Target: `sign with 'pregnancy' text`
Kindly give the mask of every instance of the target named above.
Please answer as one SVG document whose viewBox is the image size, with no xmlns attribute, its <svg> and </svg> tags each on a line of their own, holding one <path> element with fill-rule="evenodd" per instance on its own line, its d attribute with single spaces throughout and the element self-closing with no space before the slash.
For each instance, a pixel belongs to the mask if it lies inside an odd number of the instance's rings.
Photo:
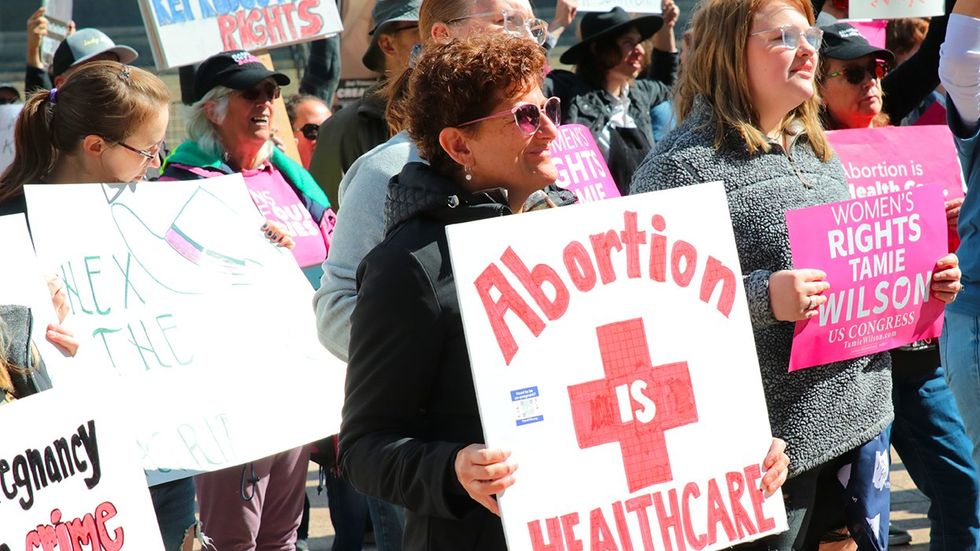
<svg viewBox="0 0 980 551">
<path fill-rule="evenodd" d="M 941 329 L 944 304 L 929 295 L 935 262 L 947 252 L 947 228 L 941 186 L 922 186 L 900 192 L 790 211 L 786 215 L 794 267 L 819 269 L 826 272 L 830 289 L 824 292 L 827 302 L 818 306 L 818 316 L 797 323 L 790 359 L 790 371 L 849 359 L 884 351 L 919 340 L 938 337 Z"/>
<path fill-rule="evenodd" d="M 310 41 L 339 33 L 342 27 L 335 0 L 139 0 L 140 8 L 149 37 L 157 68 L 162 70 L 196 63 L 222 51 L 237 50 L 261 50 Z"/>
<path fill-rule="evenodd" d="M 765 497 L 760 490 L 761 463 L 771 445 L 771 435 L 747 304 L 723 185 L 713 183 L 448 226 L 447 233 L 475 389 L 487 446 L 508 448 L 519 465 L 515 482 L 499 499 L 508 549 L 515 551 L 559 549 L 719 549 L 786 529 L 782 496 Z"/>
<path fill-rule="evenodd" d="M 556 185 L 575 193 L 579 202 L 589 202 L 620 196 L 619 191 L 606 164 L 601 152 L 588 128 L 578 123 L 558 126 L 558 137 L 549 145 L 554 163 L 558 169 L 559 175 Z"/>
<path fill-rule="evenodd" d="M 164 549 L 147 485 L 132 443 L 132 434 L 124 420 L 130 412 L 115 407 L 113 386 L 69 389 L 55 388 L 0 407 L 0 423 L 4 428 L 4 436 L 0 441 L 0 519 L 0 550 L 72 550 L 76 549 L 160 551 Z"/>
<path fill-rule="evenodd" d="M 27 186 L 26 193 L 35 247 L 44 273 L 57 274 L 65 287 L 70 314 L 65 322 L 83 340 L 77 359 L 84 359 L 88 378 L 112 376 L 124 379 L 127 391 L 116 398 L 137 425 L 133 443 L 153 483 L 234 466 L 300 446 L 338 432 L 346 366 L 324 350 L 317 339 L 311 303 L 313 291 L 289 250 L 270 244 L 260 229 L 264 222 L 238 173 L 230 176 L 192 181 L 147 182 L 127 185 L 76 184 Z M 284 383 L 291 387 L 287 393 L 276 390 Z"/>
</svg>

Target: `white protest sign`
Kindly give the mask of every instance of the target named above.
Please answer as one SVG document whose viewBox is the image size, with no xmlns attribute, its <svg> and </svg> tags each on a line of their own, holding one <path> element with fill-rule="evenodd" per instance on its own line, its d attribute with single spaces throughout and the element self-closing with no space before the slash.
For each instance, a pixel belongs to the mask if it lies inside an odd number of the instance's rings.
<svg viewBox="0 0 980 551">
<path fill-rule="evenodd" d="M 46 66 L 52 63 L 54 54 L 60 44 L 68 35 L 69 26 L 72 20 L 73 6 L 73 0 L 42 0 L 42 6 L 46 8 L 45 15 L 47 22 L 47 34 L 42 36 L 41 47 L 42 60 Z"/>
<path fill-rule="evenodd" d="M 132 442 L 131 429 L 121 420 L 130 413 L 114 406 L 115 393 L 110 385 L 100 388 L 55 388 L 0 407 L 0 423 L 4 428 L 4 436 L 0 445 L 0 480 L 5 491 L 0 497 L 0 549 L 55 549 L 81 549 L 83 545 L 102 550 L 138 549 L 142 551 L 160 551 L 164 549 L 145 478 Z"/>
<path fill-rule="evenodd" d="M 658 14 L 662 13 L 662 0 L 579 0 L 578 5 L 578 11 L 583 12 L 605 12 L 609 11 L 615 7 L 620 7 L 629 13 L 637 13 Z"/>
<path fill-rule="evenodd" d="M 939 16 L 945 13 L 944 0 L 849 0 L 848 19 L 890 19 Z"/>
<path fill-rule="evenodd" d="M 114 407 L 121 390 L 99 383 L 89 387 L 55 388 L 0 406 L 0 424 L 5 432 L 0 442 L 0 520 L 0 550 L 51 548 L 56 541 L 59 549 L 75 549 L 78 542 L 91 543 L 95 549 L 116 550 L 124 548 L 154 551 L 164 549 L 130 428 L 123 420 L 122 410 Z M 44 339 L 46 323 L 55 316 L 47 290 L 36 266 L 24 215 L 0 216 L 0 254 L 7 269 L 0 271 L 0 306 L 28 306 L 33 318 L 32 343 L 48 371 L 78 368 Z M 4 316 L 5 340 L 27 328 L 15 326 Z"/>
<path fill-rule="evenodd" d="M 256 2 L 249 0 L 139 0 L 140 9 L 150 40 L 156 66 L 162 70 L 196 63 L 222 51 L 235 50 L 264 50 L 317 39 L 341 32 L 342 26 L 335 0 L 305 0 Z"/>
<path fill-rule="evenodd" d="M 0 105 L 0 174 L 2 174 L 13 161 L 15 154 L 15 141 L 14 132 L 17 118 L 22 109 L 23 104 L 9 104 L 7 105 Z"/>
<path fill-rule="evenodd" d="M 311 302 L 313 290 L 288 251 L 270 244 L 258 229 L 264 223 L 238 174 L 231 176 L 188 182 L 154 182 L 123 186 L 89 184 L 27 186 L 26 191 L 34 240 L 43 267 L 63 277 L 77 334 L 92 338 L 84 347 L 92 374 L 115 373 L 126 378 L 127 394 L 121 398 L 138 424 L 137 442 L 154 483 L 249 462 L 338 432 L 346 366 L 326 352 L 317 340 Z"/>
<path fill-rule="evenodd" d="M 781 495 L 765 498 L 759 490 L 762 461 L 772 443 L 768 416 L 724 188 L 715 183 L 450 226 L 447 231 L 471 366 L 487 446 L 509 448 L 519 466 L 516 483 L 499 498 L 505 532 L 510 551 L 554 549 L 718 549 L 787 529 Z"/>
</svg>

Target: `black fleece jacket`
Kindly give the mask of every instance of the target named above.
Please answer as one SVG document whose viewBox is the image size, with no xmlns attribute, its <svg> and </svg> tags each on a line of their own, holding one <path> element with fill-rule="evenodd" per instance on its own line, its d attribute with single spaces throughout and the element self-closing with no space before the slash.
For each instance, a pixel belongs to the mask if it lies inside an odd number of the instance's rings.
<svg viewBox="0 0 980 551">
<path fill-rule="evenodd" d="M 340 438 L 340 460 L 344 474 L 360 492 L 407 508 L 404 550 L 506 550 L 500 519 L 466 495 L 454 472 L 455 454 L 467 445 L 484 441 L 444 228 L 450 224 L 507 215 L 511 213 L 500 190 L 470 195 L 423 163 L 410 163 L 390 182 L 386 210 L 387 238 L 365 257 L 357 270 L 358 302 L 353 313 L 345 400 Z M 559 205 L 574 202 L 574 195 L 563 192 L 551 195 Z"/>
</svg>

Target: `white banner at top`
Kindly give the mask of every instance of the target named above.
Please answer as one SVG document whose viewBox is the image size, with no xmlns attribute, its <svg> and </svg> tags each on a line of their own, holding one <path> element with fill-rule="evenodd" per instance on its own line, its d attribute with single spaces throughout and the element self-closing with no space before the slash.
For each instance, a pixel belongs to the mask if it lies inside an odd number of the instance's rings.
<svg viewBox="0 0 980 551">
<path fill-rule="evenodd" d="M 891 19 L 938 16 L 944 14 L 944 0 L 850 0 L 848 19 Z"/>
<path fill-rule="evenodd" d="M 197 63 L 219 52 L 242 49 L 251 51 L 268 49 L 314 40 L 338 33 L 343 29 L 335 0 L 200 0 L 196 2 L 175 0 L 139 0 L 140 9 L 148 32 L 157 68 L 162 70 Z"/>
<path fill-rule="evenodd" d="M 662 0 L 579 0 L 578 7 L 578 11 L 583 12 L 604 12 L 609 11 L 615 7 L 622 7 L 626 12 L 633 13 L 656 14 L 662 13 Z"/>
</svg>

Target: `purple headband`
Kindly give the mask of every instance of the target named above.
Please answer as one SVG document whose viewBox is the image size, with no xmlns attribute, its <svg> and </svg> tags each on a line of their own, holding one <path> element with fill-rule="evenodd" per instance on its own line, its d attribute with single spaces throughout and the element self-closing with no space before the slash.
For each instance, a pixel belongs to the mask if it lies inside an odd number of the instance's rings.
<svg viewBox="0 0 980 551">
<path fill-rule="evenodd" d="M 49 96 L 48 98 L 50 103 L 55 104 L 56 104 L 56 97 L 58 88 L 54 86 L 49 92 Z"/>
</svg>

